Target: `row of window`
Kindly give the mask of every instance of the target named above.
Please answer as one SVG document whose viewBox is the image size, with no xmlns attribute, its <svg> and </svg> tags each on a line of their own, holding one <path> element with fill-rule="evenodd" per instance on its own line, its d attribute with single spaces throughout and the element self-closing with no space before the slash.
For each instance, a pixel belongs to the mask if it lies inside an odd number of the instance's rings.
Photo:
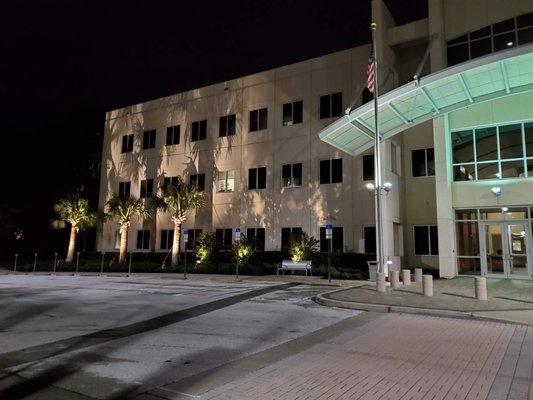
<svg viewBox="0 0 533 400">
<path fill-rule="evenodd" d="M 413 227 L 415 255 L 438 255 L 438 231 L 436 225 L 417 225 Z M 320 227 L 320 252 L 328 252 L 331 244 L 331 251 L 336 252 L 343 252 L 344 236 L 343 227 L 333 227 L 331 243 L 326 238 L 325 227 Z M 365 226 L 363 229 L 364 241 L 364 251 L 368 254 L 375 254 L 376 250 L 375 231 L 375 226 Z M 223 248 L 230 248 L 233 241 L 233 230 L 230 228 L 215 229 L 215 237 L 217 244 Z M 283 227 L 281 230 L 281 249 L 285 251 L 289 249 L 291 237 L 299 235 L 303 232 L 301 227 Z M 253 239 L 257 249 L 265 251 L 265 228 L 247 228 L 246 233 L 247 237 Z M 171 250 L 174 237 L 174 229 L 161 229 L 159 248 L 162 250 Z M 150 250 L 150 230 L 137 230 L 136 249 L 143 250 Z M 199 236 L 202 232 L 202 229 L 188 229 L 188 240 L 186 243 L 186 250 L 194 250 L 197 244 Z M 120 232 L 117 230 L 116 242 L 115 247 L 118 248 L 120 244 Z"/>
<path fill-rule="evenodd" d="M 342 116 L 342 92 L 320 96 L 320 118 L 323 119 Z M 282 122 L 284 126 L 288 126 L 301 123 L 303 122 L 303 100 L 287 103 L 283 105 Z M 249 132 L 255 132 L 268 129 L 268 107 L 249 111 Z M 219 137 L 231 136 L 236 134 L 236 114 L 220 116 L 219 121 Z M 207 139 L 207 120 L 193 121 L 191 127 L 191 141 L 194 142 Z M 175 125 L 167 127 L 166 142 L 166 146 L 180 144 L 180 125 Z M 155 148 L 156 144 L 156 129 L 143 131 L 143 149 L 148 149 Z M 133 151 L 134 135 L 132 134 L 122 135 L 122 144 L 121 153 L 128 153 Z"/>
<path fill-rule="evenodd" d="M 533 122 L 511 124 L 464 130 L 451 132 L 452 142 L 454 177 L 456 181 L 513 178 L 533 176 Z"/>
<path fill-rule="evenodd" d="M 529 13 L 502 21 L 468 33 L 447 42 L 447 50 L 448 66 L 450 66 L 491 53 L 524 44 L 533 42 L 533 13 Z"/>
</svg>

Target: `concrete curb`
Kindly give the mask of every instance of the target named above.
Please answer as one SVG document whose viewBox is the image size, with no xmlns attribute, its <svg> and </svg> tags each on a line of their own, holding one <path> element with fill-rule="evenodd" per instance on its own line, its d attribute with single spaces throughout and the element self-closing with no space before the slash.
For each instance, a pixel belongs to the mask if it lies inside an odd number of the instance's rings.
<svg viewBox="0 0 533 400">
<path fill-rule="evenodd" d="M 313 298 L 315 302 L 323 306 L 343 308 L 364 311 L 368 311 L 384 313 L 399 313 L 421 315 L 435 316 L 455 318 L 465 318 L 474 320 L 495 322 L 520 325 L 526 325 L 533 326 L 531 323 L 514 321 L 492 317 L 487 317 L 476 314 L 481 311 L 469 312 L 464 312 L 452 310 L 440 309 L 431 309 L 403 306 L 395 306 L 380 304 L 362 303 L 336 300 L 326 297 L 326 295 L 345 290 L 345 288 L 319 294 Z"/>
</svg>

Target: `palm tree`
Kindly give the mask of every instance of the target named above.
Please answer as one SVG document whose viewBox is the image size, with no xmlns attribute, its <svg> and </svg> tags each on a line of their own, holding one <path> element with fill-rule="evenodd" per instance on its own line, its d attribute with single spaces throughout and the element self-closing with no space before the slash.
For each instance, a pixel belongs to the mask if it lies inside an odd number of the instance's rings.
<svg viewBox="0 0 533 400">
<path fill-rule="evenodd" d="M 195 183 L 186 183 L 179 175 L 176 183 L 170 184 L 163 194 L 162 203 L 158 206 L 165 210 L 169 210 L 172 215 L 172 220 L 174 223 L 174 235 L 172 249 L 171 265 L 176 266 L 179 262 L 179 250 L 182 224 L 186 221 L 186 215 L 188 211 L 201 208 L 205 205 L 204 193 L 198 187 Z"/>
<path fill-rule="evenodd" d="M 76 236 L 79 231 L 95 225 L 99 215 L 90 211 L 89 202 L 87 199 L 77 196 L 69 196 L 69 197 L 62 199 L 57 203 L 53 207 L 58 216 L 58 219 L 52 221 L 52 226 L 57 229 L 64 229 L 69 223 L 70 227 L 70 236 L 66 261 L 69 262 L 74 262 L 74 257 L 76 245 Z"/>
<path fill-rule="evenodd" d="M 107 215 L 118 220 L 120 227 L 120 237 L 119 260 L 119 264 L 124 264 L 126 260 L 127 245 L 129 228 L 132 218 L 147 219 L 151 218 L 153 209 L 150 205 L 151 203 L 146 204 L 142 199 L 139 199 L 132 196 L 127 197 L 119 196 L 113 196 L 107 203 Z"/>
</svg>

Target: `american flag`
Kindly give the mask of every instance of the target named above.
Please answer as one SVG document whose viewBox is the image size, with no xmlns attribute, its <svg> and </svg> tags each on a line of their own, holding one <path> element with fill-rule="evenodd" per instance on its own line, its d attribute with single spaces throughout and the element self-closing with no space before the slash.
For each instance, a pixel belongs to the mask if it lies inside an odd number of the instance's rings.
<svg viewBox="0 0 533 400">
<path fill-rule="evenodd" d="M 375 71 L 374 52 L 372 47 L 368 62 L 367 71 L 367 86 L 368 90 L 372 93 L 374 93 L 375 89 Z"/>
</svg>

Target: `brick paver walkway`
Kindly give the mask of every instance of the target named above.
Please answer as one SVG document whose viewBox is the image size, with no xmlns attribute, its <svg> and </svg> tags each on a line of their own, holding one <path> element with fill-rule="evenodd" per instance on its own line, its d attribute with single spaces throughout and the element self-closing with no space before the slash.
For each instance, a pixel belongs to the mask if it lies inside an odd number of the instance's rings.
<svg viewBox="0 0 533 400">
<path fill-rule="evenodd" d="M 210 391 L 199 398 L 203 399 L 292 400 L 329 399 L 438 400 L 479 399 L 502 400 L 533 399 L 531 384 L 533 357 L 533 327 L 494 322 L 395 314 L 387 314 L 382 317 L 350 332 L 344 333 L 321 344 Z"/>
</svg>

